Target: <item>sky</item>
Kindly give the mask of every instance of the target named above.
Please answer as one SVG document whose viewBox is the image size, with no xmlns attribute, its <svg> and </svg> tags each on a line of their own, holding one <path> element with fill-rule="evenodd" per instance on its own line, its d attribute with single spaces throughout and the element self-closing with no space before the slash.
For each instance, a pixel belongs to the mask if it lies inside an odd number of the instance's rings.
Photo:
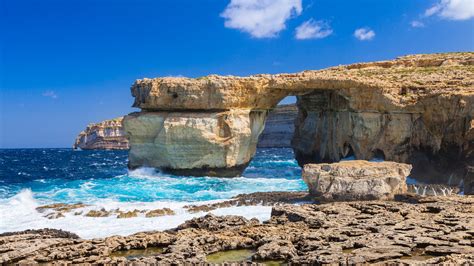
<svg viewBox="0 0 474 266">
<path fill-rule="evenodd" d="M 363 61 L 385 60 L 408 54 L 474 50 L 474 0 L 237 0 L 176 0 L 170 1 L 148 0 L 0 0 L 0 148 L 38 148 L 71 147 L 77 134 L 89 123 L 116 117 L 139 110 L 131 107 L 133 100 L 130 93 L 130 86 L 134 81 L 145 77 L 174 76 L 198 77 L 213 74 L 242 76 L 261 73 L 295 72 Z M 284 100 L 292 103 L 294 97 Z"/>
</svg>

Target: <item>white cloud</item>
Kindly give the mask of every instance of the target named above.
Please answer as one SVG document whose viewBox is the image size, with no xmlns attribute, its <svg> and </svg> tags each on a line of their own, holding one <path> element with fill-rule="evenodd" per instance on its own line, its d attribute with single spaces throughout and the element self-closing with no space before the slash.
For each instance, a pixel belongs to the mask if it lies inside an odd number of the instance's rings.
<svg viewBox="0 0 474 266">
<path fill-rule="evenodd" d="M 306 21 L 296 28 L 296 33 L 295 35 L 296 39 L 302 40 L 309 39 L 319 39 L 324 38 L 332 34 L 334 32 L 333 31 L 329 25 L 329 24 L 323 21 L 314 21 L 313 19 L 309 19 L 311 20 Z"/>
<path fill-rule="evenodd" d="M 437 15 L 445 19 L 452 20 L 466 20 L 474 17 L 474 0 L 440 0 L 437 4 L 431 7 L 425 11 L 424 15 L 427 17 Z"/>
<path fill-rule="evenodd" d="M 49 97 L 53 99 L 57 99 L 58 97 L 58 95 L 54 92 L 55 91 L 49 90 L 44 92 L 43 91 L 42 96 L 47 97 Z"/>
<path fill-rule="evenodd" d="M 248 33 L 255 38 L 265 38 L 276 37 L 278 33 L 286 28 L 285 22 L 292 17 L 301 14 L 302 10 L 302 0 L 232 0 L 221 15 L 225 20 L 225 27 L 240 30 Z"/>
<path fill-rule="evenodd" d="M 416 28 L 421 28 L 425 26 L 423 22 L 416 20 L 415 20 L 410 23 L 411 27 Z"/>
<path fill-rule="evenodd" d="M 375 37 L 375 32 L 369 28 L 360 28 L 355 30 L 354 35 L 356 38 L 362 41 L 366 41 L 371 40 Z"/>
</svg>

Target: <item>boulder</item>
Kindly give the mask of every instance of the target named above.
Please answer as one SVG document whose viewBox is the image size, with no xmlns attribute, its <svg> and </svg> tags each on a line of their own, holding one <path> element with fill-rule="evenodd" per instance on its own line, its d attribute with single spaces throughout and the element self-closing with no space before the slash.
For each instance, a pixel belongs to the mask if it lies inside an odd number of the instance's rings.
<svg viewBox="0 0 474 266">
<path fill-rule="evenodd" d="M 302 175 L 309 188 L 310 193 L 322 201 L 341 201 L 364 200 L 384 200 L 393 199 L 395 194 L 401 194 L 407 192 L 406 178 L 412 169 L 411 165 L 392 162 L 371 162 L 359 160 L 353 161 L 344 161 L 337 163 L 327 164 L 308 164 L 304 166 Z"/>
</svg>

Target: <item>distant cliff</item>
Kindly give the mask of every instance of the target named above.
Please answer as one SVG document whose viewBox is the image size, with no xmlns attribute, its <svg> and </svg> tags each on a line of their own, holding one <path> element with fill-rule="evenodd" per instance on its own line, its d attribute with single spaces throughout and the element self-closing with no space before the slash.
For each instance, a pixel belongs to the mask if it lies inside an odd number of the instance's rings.
<svg viewBox="0 0 474 266">
<path fill-rule="evenodd" d="M 75 142 L 73 146 L 74 149 L 78 149 L 78 148 L 86 150 L 93 149 L 104 149 L 108 150 L 117 149 L 128 149 L 129 147 L 128 141 L 124 135 L 124 131 L 122 125 L 123 117 L 119 117 L 114 119 L 102 121 L 103 122 L 88 125 L 87 128 L 78 135 Z"/>
<path fill-rule="evenodd" d="M 260 136 L 257 147 L 266 148 L 291 148 L 291 140 L 293 136 L 295 128 L 295 120 L 298 114 L 298 110 L 296 104 L 290 104 L 288 105 L 280 105 L 271 111 L 268 116 L 266 121 L 264 130 Z"/>
</svg>

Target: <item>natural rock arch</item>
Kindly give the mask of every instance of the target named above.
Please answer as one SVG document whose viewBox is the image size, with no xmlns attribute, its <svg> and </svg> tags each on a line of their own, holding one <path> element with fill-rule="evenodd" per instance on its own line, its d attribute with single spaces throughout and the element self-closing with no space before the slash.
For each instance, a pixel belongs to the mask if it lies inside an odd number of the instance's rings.
<svg viewBox="0 0 474 266">
<path fill-rule="evenodd" d="M 134 106 L 143 109 L 124 118 L 124 126 L 130 141 L 129 166 L 133 168 L 144 166 L 161 168 L 173 172 L 193 175 L 236 176 L 243 171 L 254 155 L 259 135 L 263 129 L 267 112 L 287 95 L 297 95 L 299 112 L 292 144 L 298 163 L 338 161 L 347 155 L 349 146 L 357 159 L 371 159 L 375 152 L 382 153 L 386 160 L 415 163 L 415 172 L 421 153 L 433 165 L 443 163 L 438 168 L 442 170 L 448 169 L 445 162 L 456 162 L 455 168 L 472 164 L 474 142 L 474 53 L 452 53 L 447 54 L 419 55 L 402 57 L 395 60 L 335 67 L 318 71 L 307 71 L 295 74 L 261 75 L 247 77 L 217 76 L 213 75 L 196 79 L 182 78 L 161 78 L 137 80 L 132 87 L 132 94 L 135 98 Z"/>
</svg>

